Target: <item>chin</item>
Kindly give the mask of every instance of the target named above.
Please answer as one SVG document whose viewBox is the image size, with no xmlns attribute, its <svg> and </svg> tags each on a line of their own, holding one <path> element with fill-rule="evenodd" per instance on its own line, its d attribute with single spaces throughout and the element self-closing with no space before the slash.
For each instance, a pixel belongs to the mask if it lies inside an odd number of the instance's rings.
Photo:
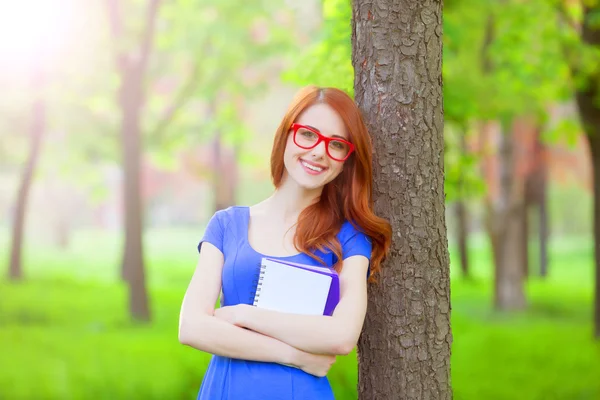
<svg viewBox="0 0 600 400">
<path fill-rule="evenodd" d="M 324 187 L 327 182 L 322 177 L 318 178 L 313 178 L 306 176 L 303 171 L 298 171 L 293 174 L 289 174 L 288 177 L 294 181 L 297 185 L 303 189 L 308 190 L 315 190 Z"/>
</svg>

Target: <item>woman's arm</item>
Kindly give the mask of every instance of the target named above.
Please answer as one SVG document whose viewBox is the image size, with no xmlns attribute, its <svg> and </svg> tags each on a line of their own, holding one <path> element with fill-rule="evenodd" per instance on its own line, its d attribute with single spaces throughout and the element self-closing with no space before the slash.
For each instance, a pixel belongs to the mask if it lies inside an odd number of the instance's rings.
<svg viewBox="0 0 600 400">
<path fill-rule="evenodd" d="M 335 359 L 327 356 L 310 354 L 306 353 L 276 339 L 238 327 L 214 317 L 214 307 L 221 289 L 221 275 L 223 264 L 223 253 L 207 241 L 202 246 L 199 260 L 193 276 L 185 294 L 180 314 L 179 329 L 179 341 L 184 344 L 209 353 L 232 358 L 256 361 L 273 362 L 297 367 L 315 375 L 324 376 Z"/>
<path fill-rule="evenodd" d="M 340 277 L 340 300 L 332 316 L 321 316 L 301 315 L 284 313 L 243 305 L 217 309 L 214 315 L 235 324 L 244 327 L 279 340 L 298 349 L 311 353 L 342 355 L 350 353 L 357 343 L 365 317 L 367 304 L 367 283 L 365 277 L 367 273 L 369 261 L 366 257 L 357 255 L 345 259 Z"/>
</svg>

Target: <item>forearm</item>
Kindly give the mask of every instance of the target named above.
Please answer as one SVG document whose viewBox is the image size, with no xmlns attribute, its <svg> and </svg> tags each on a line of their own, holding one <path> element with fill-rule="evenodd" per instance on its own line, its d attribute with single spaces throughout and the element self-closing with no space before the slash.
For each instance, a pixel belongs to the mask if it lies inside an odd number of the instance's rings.
<svg viewBox="0 0 600 400">
<path fill-rule="evenodd" d="M 323 316 L 301 315 L 283 313 L 252 307 L 240 325 L 252 330 L 279 340 L 295 348 L 311 353 L 340 355 L 347 354 L 354 348 L 355 340 L 340 320 L 330 316 Z"/>
<path fill-rule="evenodd" d="M 203 316 L 192 320 L 183 320 L 180 325 L 179 338 L 181 343 L 205 352 L 232 358 L 256 361 L 271 362 L 299 367 L 297 361 L 301 351 L 281 341 L 256 332 L 250 331 L 218 319 L 212 316 Z"/>
</svg>

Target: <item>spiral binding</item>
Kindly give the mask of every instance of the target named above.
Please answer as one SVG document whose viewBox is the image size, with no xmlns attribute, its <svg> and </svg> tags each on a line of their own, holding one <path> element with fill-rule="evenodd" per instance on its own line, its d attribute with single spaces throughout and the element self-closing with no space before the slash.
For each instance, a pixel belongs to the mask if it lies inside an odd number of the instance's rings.
<svg viewBox="0 0 600 400">
<path fill-rule="evenodd" d="M 254 287 L 255 285 L 255 290 L 254 294 L 250 296 L 249 302 L 254 306 L 256 306 L 258 302 L 262 288 L 265 272 L 266 274 L 266 265 L 261 262 L 259 264 L 259 269 L 256 277 L 253 281 Z"/>
</svg>

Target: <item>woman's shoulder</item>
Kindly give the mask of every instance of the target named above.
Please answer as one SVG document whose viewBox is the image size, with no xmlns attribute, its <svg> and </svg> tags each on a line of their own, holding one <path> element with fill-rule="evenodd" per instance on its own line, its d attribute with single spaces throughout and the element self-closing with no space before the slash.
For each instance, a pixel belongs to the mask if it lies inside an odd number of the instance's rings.
<svg viewBox="0 0 600 400">
<path fill-rule="evenodd" d="M 232 206 L 216 211 L 212 217 L 216 219 L 224 226 L 228 225 L 232 221 L 238 219 L 242 216 L 244 212 L 247 207 L 241 206 Z"/>
<path fill-rule="evenodd" d="M 349 220 L 345 219 L 343 222 L 339 232 L 337 236 L 342 242 L 345 240 L 357 235 L 364 235 L 364 231 L 354 221 L 354 223 Z"/>
</svg>

